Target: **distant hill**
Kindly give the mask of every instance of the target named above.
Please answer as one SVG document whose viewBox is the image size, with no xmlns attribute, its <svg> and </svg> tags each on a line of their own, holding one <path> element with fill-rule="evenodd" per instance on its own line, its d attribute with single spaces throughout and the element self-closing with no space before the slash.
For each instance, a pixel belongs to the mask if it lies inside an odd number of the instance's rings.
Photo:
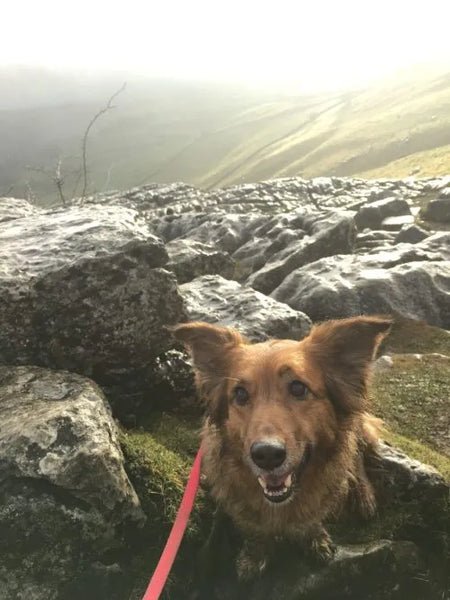
<svg viewBox="0 0 450 600">
<path fill-rule="evenodd" d="M 91 190 L 122 189 L 149 182 L 183 181 L 205 187 L 212 187 L 284 176 L 357 175 L 365 177 L 402 177 L 415 173 L 420 176 L 450 173 L 450 68 L 438 67 L 412 70 L 364 89 L 332 93 L 304 94 L 283 91 L 247 89 L 234 85 L 208 83 L 130 80 L 126 90 L 115 102 L 117 108 L 103 116 L 92 130 L 88 150 Z M 61 155 L 67 175 L 66 185 L 69 195 L 74 191 L 79 163 L 81 138 L 90 119 L 122 83 L 120 76 L 82 76 L 30 70 L 18 72 L 2 70 L 0 76 L 0 195 L 14 185 L 12 195 L 25 196 L 31 190 L 42 203 L 55 200 L 55 189 L 49 177 L 26 169 L 27 165 L 51 169 Z"/>
</svg>

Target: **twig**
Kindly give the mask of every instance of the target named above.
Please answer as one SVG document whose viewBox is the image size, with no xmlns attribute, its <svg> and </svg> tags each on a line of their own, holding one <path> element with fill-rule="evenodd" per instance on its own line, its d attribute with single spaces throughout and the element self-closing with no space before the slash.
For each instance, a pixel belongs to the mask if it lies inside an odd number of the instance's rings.
<svg viewBox="0 0 450 600">
<path fill-rule="evenodd" d="M 96 113 L 89 123 L 85 131 L 82 142 L 82 165 L 83 183 L 83 187 L 82 191 L 81 198 L 84 199 L 86 195 L 88 183 L 87 182 L 87 143 L 89 134 L 91 129 L 97 120 L 104 114 L 110 110 L 116 108 L 111 104 L 117 96 L 122 92 L 123 92 L 126 86 L 126 82 L 124 82 L 121 87 L 111 96 L 104 108 L 103 108 Z"/>
</svg>

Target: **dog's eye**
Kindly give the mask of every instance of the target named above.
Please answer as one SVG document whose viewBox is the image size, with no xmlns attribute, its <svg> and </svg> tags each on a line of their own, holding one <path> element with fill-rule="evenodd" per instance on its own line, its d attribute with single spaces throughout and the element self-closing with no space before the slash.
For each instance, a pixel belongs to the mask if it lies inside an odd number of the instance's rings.
<svg viewBox="0 0 450 600">
<path fill-rule="evenodd" d="M 305 399 L 308 393 L 308 389 L 307 386 L 300 381 L 298 380 L 294 380 L 289 383 L 289 393 L 293 396 L 299 399 Z"/>
<path fill-rule="evenodd" d="M 249 395 L 247 391 L 244 387 L 238 386 L 234 389 L 234 399 L 236 403 L 240 406 L 245 406 L 249 401 Z"/>
</svg>

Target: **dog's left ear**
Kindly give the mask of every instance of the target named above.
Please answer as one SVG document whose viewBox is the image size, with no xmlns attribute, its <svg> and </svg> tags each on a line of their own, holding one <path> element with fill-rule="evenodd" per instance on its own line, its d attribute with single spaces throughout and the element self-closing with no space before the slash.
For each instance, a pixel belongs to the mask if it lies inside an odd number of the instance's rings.
<svg viewBox="0 0 450 600">
<path fill-rule="evenodd" d="M 325 322 L 313 328 L 312 332 L 305 340 L 307 347 L 320 367 L 324 375 L 328 393 L 338 410 L 345 413 L 367 409 L 367 392 L 370 364 L 380 343 L 388 334 L 392 324 L 392 319 L 380 317 L 357 317 L 352 318 Z"/>
</svg>

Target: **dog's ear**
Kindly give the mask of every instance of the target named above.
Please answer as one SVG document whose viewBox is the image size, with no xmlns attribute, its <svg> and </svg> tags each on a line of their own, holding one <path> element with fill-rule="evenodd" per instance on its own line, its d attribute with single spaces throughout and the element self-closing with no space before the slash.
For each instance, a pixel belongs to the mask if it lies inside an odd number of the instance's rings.
<svg viewBox="0 0 450 600">
<path fill-rule="evenodd" d="M 228 417 L 228 401 L 226 395 L 226 378 L 228 374 L 228 367 L 229 351 L 235 347 L 246 342 L 238 332 L 230 328 L 214 326 L 203 322 L 192 322 L 179 325 L 172 329 L 174 337 L 183 344 L 192 357 L 196 374 L 196 383 L 198 391 L 206 405 L 207 412 L 213 422 L 220 425 Z"/>
<path fill-rule="evenodd" d="M 367 409 L 367 388 L 370 368 L 370 364 L 380 343 L 388 334 L 392 324 L 392 319 L 380 317 L 357 317 L 352 318 L 325 322 L 313 328 L 311 333 L 305 341 L 309 350 L 320 367 L 324 375 L 328 394 L 338 410 L 345 413 Z"/>
<path fill-rule="evenodd" d="M 223 374 L 227 364 L 226 357 L 230 349 L 237 345 L 244 343 L 242 336 L 236 331 L 230 328 L 213 326 L 207 323 L 199 322 L 192 322 L 178 325 L 172 331 L 175 338 L 183 344 L 191 355 L 196 369 L 206 373 L 212 371 L 218 375 Z"/>
</svg>

